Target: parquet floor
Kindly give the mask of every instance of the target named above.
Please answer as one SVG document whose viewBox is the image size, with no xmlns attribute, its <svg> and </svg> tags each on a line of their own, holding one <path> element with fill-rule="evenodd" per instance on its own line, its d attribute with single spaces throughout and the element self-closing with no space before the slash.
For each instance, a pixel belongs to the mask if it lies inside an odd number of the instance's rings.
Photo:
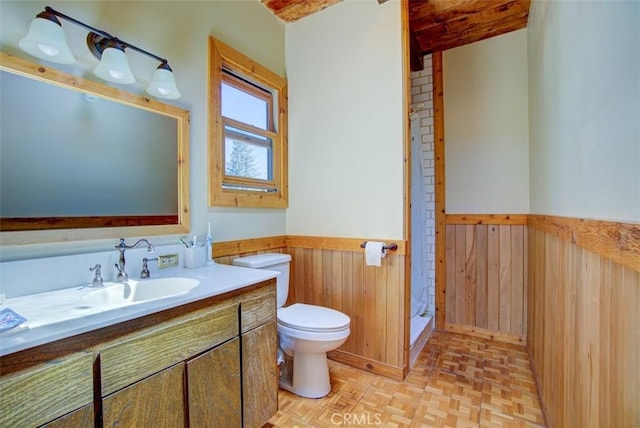
<svg viewBox="0 0 640 428">
<path fill-rule="evenodd" d="M 279 391 L 279 411 L 265 426 L 278 428 L 311 427 L 540 427 L 544 425 L 526 348 L 452 333 L 434 332 L 405 380 L 401 382 L 356 369 L 333 361 L 329 361 L 332 389 L 326 397 L 319 399 L 301 398 L 283 390 Z"/>
</svg>

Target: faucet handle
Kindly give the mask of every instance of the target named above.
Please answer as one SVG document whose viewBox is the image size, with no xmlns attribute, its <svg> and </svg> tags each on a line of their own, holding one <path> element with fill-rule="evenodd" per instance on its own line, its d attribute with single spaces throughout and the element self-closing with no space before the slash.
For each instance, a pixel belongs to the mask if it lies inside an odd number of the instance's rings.
<svg viewBox="0 0 640 428">
<path fill-rule="evenodd" d="M 149 278 L 150 276 L 150 272 L 148 268 L 148 261 L 158 261 L 158 257 L 152 258 L 150 259 L 145 257 L 143 260 L 142 270 L 141 271 L 140 278 Z"/>
<path fill-rule="evenodd" d="M 92 286 L 95 287 L 102 287 L 103 285 L 103 279 L 101 275 L 101 264 L 97 264 L 93 267 L 89 267 L 89 271 L 95 271 L 95 275 L 92 282 Z"/>
</svg>

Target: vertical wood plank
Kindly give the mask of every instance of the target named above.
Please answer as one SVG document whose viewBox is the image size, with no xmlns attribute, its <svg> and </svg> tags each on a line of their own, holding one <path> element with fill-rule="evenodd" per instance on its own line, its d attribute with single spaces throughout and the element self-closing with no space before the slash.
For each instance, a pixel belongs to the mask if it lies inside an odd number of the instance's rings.
<svg viewBox="0 0 640 428">
<path fill-rule="evenodd" d="M 602 368 L 598 381 L 600 394 L 605 397 L 610 397 L 611 393 L 611 377 L 609 368 L 611 364 L 611 337 L 609 333 L 611 328 L 611 272 L 612 262 L 608 260 L 604 260 L 601 267 L 600 278 L 600 303 L 599 307 L 600 323 L 598 334 L 599 338 L 600 359 L 599 364 Z M 611 412 L 610 400 L 599 400 L 599 421 L 598 425 L 602 427 L 611 426 L 611 420 L 609 419 Z"/>
<path fill-rule="evenodd" d="M 456 292 L 455 283 L 456 276 L 455 275 L 456 270 L 455 259 L 455 225 L 446 225 L 446 258 L 448 262 L 446 264 L 446 288 L 445 293 L 446 315 L 446 323 L 455 323 L 455 319 L 456 309 L 455 305 L 456 301 L 455 290 Z"/>
<path fill-rule="evenodd" d="M 523 337 L 527 337 L 528 327 L 528 302 L 529 290 L 528 286 L 529 278 L 529 263 L 528 265 L 529 257 L 529 233 L 527 227 L 523 227 L 523 252 L 524 250 L 523 258 L 524 262 L 523 269 L 523 316 L 522 315 L 523 323 L 522 329 L 523 331 Z"/>
<path fill-rule="evenodd" d="M 609 334 L 611 338 L 610 351 L 616 357 L 609 368 L 610 372 L 611 383 L 610 402 L 612 406 L 610 418 L 612 427 L 625 426 L 624 398 L 623 393 L 626 375 L 623 365 L 619 363 L 621 350 L 624 338 L 624 319 L 620 316 L 614 316 L 611 320 Z M 611 271 L 611 313 L 616 314 L 620 314 L 625 310 L 624 297 L 624 290 L 622 284 L 624 284 L 625 270 L 621 265 L 613 264 Z"/>
<path fill-rule="evenodd" d="M 364 266 L 363 271 L 363 323 L 363 356 L 370 358 L 375 358 L 375 350 L 376 304 L 376 298 L 375 293 L 376 289 L 375 272 L 374 267 L 368 266 Z"/>
<path fill-rule="evenodd" d="M 402 298 L 404 285 L 402 281 L 402 274 L 400 262 L 400 257 L 392 254 L 386 257 L 387 262 L 386 273 L 386 283 L 384 287 L 386 291 L 386 301 L 384 305 L 386 312 L 386 321 L 384 326 L 385 334 L 385 348 L 384 353 L 386 363 L 398 366 L 402 366 L 402 354 L 403 344 L 404 335 L 400 334 L 403 330 L 402 316 L 403 302 Z"/>
<path fill-rule="evenodd" d="M 542 306 L 542 328 L 544 337 L 543 340 L 543 356 L 545 363 L 542 367 L 541 373 L 544 394 L 549 397 L 554 397 L 554 388 L 551 389 L 549 381 L 552 377 L 553 365 L 554 357 L 555 347 L 550 345 L 556 342 L 555 333 L 557 306 L 557 300 L 555 297 L 555 292 L 560 289 L 557 283 L 557 266 L 556 261 L 557 257 L 558 245 L 557 238 L 553 237 L 547 236 L 544 243 L 544 255 L 546 268 L 543 283 L 543 289 L 544 303 Z M 553 411 L 552 407 L 549 411 Z"/>
<path fill-rule="evenodd" d="M 352 253 L 347 251 L 341 252 L 342 258 L 342 282 L 343 286 L 342 299 L 342 311 L 351 318 L 351 327 L 352 333 L 343 346 L 343 349 L 348 352 L 354 353 L 355 347 L 354 348 L 352 338 L 354 329 L 353 296 L 353 280 L 352 278 L 353 274 Z"/>
<path fill-rule="evenodd" d="M 465 235 L 465 319 L 465 325 L 475 325 L 475 321 L 476 315 L 475 311 L 476 305 L 476 268 L 477 264 L 476 257 L 476 242 L 475 225 L 464 225 Z"/>
<path fill-rule="evenodd" d="M 333 307 L 332 297 L 333 289 L 332 290 L 333 285 L 332 281 L 333 277 L 333 260 L 332 255 L 335 251 L 324 249 L 320 250 L 322 259 L 321 262 L 321 269 L 322 275 L 321 277 L 322 297 L 318 304 L 324 307 Z"/>
<path fill-rule="evenodd" d="M 310 304 L 314 303 L 314 278 L 313 259 L 313 255 L 314 251 L 310 248 L 303 248 L 303 263 L 304 267 L 303 274 L 304 272 L 302 295 L 303 299 L 303 303 L 307 303 Z"/>
<path fill-rule="evenodd" d="M 623 289 L 624 301 L 623 314 L 625 314 L 623 326 L 623 342 L 620 344 L 626 348 L 626 352 L 621 353 L 620 357 L 623 372 L 627 374 L 627 376 L 622 393 L 623 399 L 624 426 L 640 426 L 640 392 L 638 386 L 640 382 L 640 355 L 637 351 L 640 341 L 640 317 L 638 313 L 640 309 L 640 273 L 632 271 L 626 267 L 623 271 L 623 282 L 621 285 Z"/>
<path fill-rule="evenodd" d="M 386 311 L 387 301 L 387 283 L 388 285 L 387 272 L 389 263 L 385 258 L 380 267 L 375 267 L 371 268 L 373 273 L 375 292 L 374 302 L 375 306 L 374 329 L 374 358 L 378 361 L 386 361 L 386 343 L 387 339 L 386 332 L 387 315 Z"/>
<path fill-rule="evenodd" d="M 498 331 L 500 327 L 500 235 L 498 226 L 493 225 L 488 226 L 487 249 L 487 325 L 490 330 Z"/>
<path fill-rule="evenodd" d="M 605 260 L 594 253 L 589 253 L 590 257 L 588 267 L 588 279 L 585 283 L 588 299 L 587 303 L 588 323 L 584 326 L 588 339 L 588 354 L 587 359 L 589 366 L 589 375 L 588 390 L 590 395 L 587 403 L 588 409 L 588 421 L 599 421 L 599 400 L 601 399 L 599 387 L 600 369 L 600 352 L 598 335 L 600 331 L 600 292 L 602 273 L 601 262 Z"/>
<path fill-rule="evenodd" d="M 364 351 L 365 343 L 364 338 L 365 334 L 364 321 L 364 309 L 366 304 L 365 297 L 365 283 L 363 261 L 363 256 L 358 253 L 352 253 L 352 266 L 353 270 L 352 275 L 352 286 L 353 324 L 355 328 L 352 330 L 353 342 L 353 346 L 364 355 Z"/>
<path fill-rule="evenodd" d="M 343 255 L 343 251 L 331 251 L 331 266 L 332 266 L 330 278 L 330 289 L 331 307 L 339 311 L 344 312 L 343 307 L 343 294 L 345 287 L 343 283 L 343 268 L 342 263 Z"/>
<path fill-rule="evenodd" d="M 477 240 L 477 246 L 476 285 L 476 317 L 475 324 L 479 327 L 484 328 L 488 328 L 487 319 L 488 315 L 487 292 L 488 247 L 488 226 L 481 224 L 476 226 Z"/>
<path fill-rule="evenodd" d="M 312 248 L 311 251 L 311 264 L 310 269 L 312 273 L 311 283 L 312 287 L 312 304 L 319 305 L 323 305 L 324 303 L 323 269 L 323 249 Z"/>
<path fill-rule="evenodd" d="M 510 236 L 511 226 L 507 225 L 498 225 L 499 235 L 499 262 L 500 266 L 499 293 L 499 331 L 510 331 L 510 320 L 511 312 L 509 307 L 510 303 L 511 273 L 511 240 Z"/>
<path fill-rule="evenodd" d="M 510 308 L 511 312 L 510 316 L 511 324 L 510 332 L 517 335 L 524 335 L 523 324 L 523 295 L 524 273 L 524 238 L 523 236 L 524 226 L 511 226 L 511 293 Z"/>
<path fill-rule="evenodd" d="M 456 301 L 455 305 L 456 311 L 455 318 L 455 322 L 459 324 L 464 324 L 466 319 L 465 314 L 466 307 L 465 294 L 465 245 L 466 241 L 465 236 L 465 225 L 455 225 L 455 297 Z"/>
</svg>

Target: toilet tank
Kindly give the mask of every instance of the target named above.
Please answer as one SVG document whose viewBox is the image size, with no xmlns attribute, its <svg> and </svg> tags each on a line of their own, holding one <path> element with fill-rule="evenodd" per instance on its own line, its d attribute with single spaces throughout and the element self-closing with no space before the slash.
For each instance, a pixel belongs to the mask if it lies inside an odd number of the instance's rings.
<svg viewBox="0 0 640 428">
<path fill-rule="evenodd" d="M 291 258 L 289 254 L 273 253 L 261 254 L 237 258 L 232 261 L 232 265 L 250 268 L 277 271 L 281 274 L 276 277 L 277 285 L 276 295 L 277 299 L 277 308 L 283 307 L 288 297 L 289 285 L 289 269 Z"/>
</svg>

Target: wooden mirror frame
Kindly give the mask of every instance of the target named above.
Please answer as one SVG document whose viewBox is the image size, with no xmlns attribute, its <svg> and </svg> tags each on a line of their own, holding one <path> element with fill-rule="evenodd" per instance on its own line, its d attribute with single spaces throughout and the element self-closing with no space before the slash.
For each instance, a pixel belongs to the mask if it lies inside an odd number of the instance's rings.
<svg viewBox="0 0 640 428">
<path fill-rule="evenodd" d="M 189 111 L 148 98 L 125 92 L 98 82 L 88 80 L 2 52 L 0 52 L 0 69 L 57 86 L 99 97 L 173 118 L 177 120 L 177 163 L 178 201 L 177 224 L 145 224 L 144 218 L 120 216 L 119 223 L 114 223 L 114 218 L 101 220 L 101 217 L 85 217 L 85 223 L 80 225 L 75 224 L 72 228 L 61 228 L 60 224 L 52 228 L 33 230 L 13 230 L 0 232 L 0 246 L 98 239 L 113 239 L 123 237 L 178 234 L 188 233 L 190 229 L 189 188 L 189 166 L 190 116 Z M 43 218 L 42 224 L 47 224 L 47 218 Z"/>
</svg>

